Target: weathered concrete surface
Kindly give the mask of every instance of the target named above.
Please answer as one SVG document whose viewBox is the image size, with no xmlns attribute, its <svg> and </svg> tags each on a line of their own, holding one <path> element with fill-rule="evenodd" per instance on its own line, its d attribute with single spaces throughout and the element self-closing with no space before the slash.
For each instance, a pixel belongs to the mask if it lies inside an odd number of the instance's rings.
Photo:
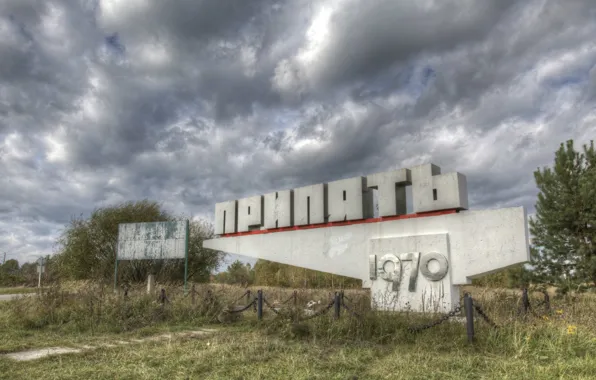
<svg viewBox="0 0 596 380">
<path fill-rule="evenodd" d="M 264 195 L 264 228 L 267 229 L 293 226 L 292 225 L 293 221 L 293 202 L 294 196 L 293 191 L 287 190 L 283 191 L 273 192 Z"/>
<path fill-rule="evenodd" d="M 467 177 L 457 172 L 442 174 L 440 168 L 432 163 L 418 166 L 285 190 L 280 199 L 279 192 L 216 204 L 215 231 L 220 237 L 203 242 L 205 248 L 361 279 L 365 288 L 371 288 L 373 307 L 382 310 L 408 310 L 426 312 L 448 312 L 459 302 L 459 285 L 469 284 L 473 278 L 529 261 L 529 247 L 526 212 L 523 207 L 490 210 L 468 211 Z M 412 187 L 413 215 L 403 215 L 406 211 L 406 185 Z M 374 199 L 372 189 L 376 189 L 380 218 L 373 219 Z"/>
<path fill-rule="evenodd" d="M 529 260 L 529 252 L 526 213 L 523 207 L 494 210 L 464 211 L 444 215 L 393 220 L 329 227 L 295 230 L 224 237 L 204 241 L 204 247 L 231 253 L 362 279 L 364 287 L 370 288 L 374 281 L 380 283 L 371 290 L 378 292 L 390 284 L 379 279 L 371 280 L 368 256 L 375 255 L 377 260 L 387 253 L 398 255 L 410 252 L 419 252 L 421 259 L 433 252 L 443 255 L 448 261 L 448 275 L 438 282 L 426 286 L 421 275 L 415 293 L 396 298 L 405 302 L 407 297 L 413 300 L 427 299 L 423 302 L 410 301 L 410 305 L 395 305 L 395 309 L 407 309 L 426 312 L 428 307 L 437 312 L 443 312 L 452 309 L 458 295 L 454 286 L 468 284 L 473 277 L 494 272 Z M 407 286 L 408 268 L 405 261 L 401 281 Z M 431 242 L 437 233 L 445 236 L 441 244 Z M 389 243 L 400 239 L 409 239 L 419 243 Z M 408 292 L 407 288 L 400 286 L 400 292 Z M 373 239 L 378 241 L 377 248 L 372 243 Z M 380 309 L 394 309 L 386 305 Z M 430 301 L 428 297 L 433 297 L 436 301 Z"/>
<path fill-rule="evenodd" d="M 100 348 L 112 348 L 124 345 L 128 345 L 134 343 L 139 343 L 160 341 L 169 340 L 180 338 L 195 338 L 207 336 L 216 332 L 218 330 L 210 329 L 200 329 L 202 330 L 189 331 L 172 334 L 165 334 L 149 337 L 142 339 L 132 339 L 129 341 L 115 341 L 111 343 L 105 343 L 94 346 L 90 345 L 81 345 L 77 347 L 54 347 L 30 350 L 5 354 L 5 357 L 18 361 L 29 361 L 39 359 L 46 357 L 72 353 L 79 353 Z"/>
<path fill-rule="evenodd" d="M 482 275 L 529 260 L 526 215 L 523 207 L 493 210 L 467 211 L 445 215 L 404 219 L 330 227 L 317 228 L 216 238 L 204 241 L 204 247 L 212 249 L 326 272 L 365 280 L 370 287 L 368 261 L 368 256 L 371 252 L 370 240 L 434 234 L 448 234 L 450 253 L 452 260 L 449 271 L 454 284 L 469 284 L 471 277 Z"/>
<path fill-rule="evenodd" d="M 402 215 L 407 213 L 406 185 L 411 185 L 411 171 L 408 169 L 401 169 L 393 171 L 371 174 L 367 176 L 367 187 L 377 189 L 379 194 L 378 199 L 379 216 L 384 217 L 396 215 Z"/>
<path fill-rule="evenodd" d="M 155 283 L 156 283 L 154 274 L 149 274 L 147 280 L 147 294 L 151 295 L 154 294 L 155 290 Z"/>
<path fill-rule="evenodd" d="M 6 294 L 0 295 L 0 301 L 7 301 L 18 298 L 22 296 L 35 296 L 35 293 L 22 293 L 20 294 Z"/>
</svg>

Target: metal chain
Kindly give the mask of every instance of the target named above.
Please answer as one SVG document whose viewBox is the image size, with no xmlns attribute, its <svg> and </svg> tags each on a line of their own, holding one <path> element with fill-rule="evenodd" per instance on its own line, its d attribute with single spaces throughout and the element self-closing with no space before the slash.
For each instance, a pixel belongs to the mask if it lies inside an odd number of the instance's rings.
<svg viewBox="0 0 596 380">
<path fill-rule="evenodd" d="M 257 302 L 257 298 L 255 298 L 252 302 L 241 309 L 235 310 L 228 310 L 229 313 L 239 313 L 243 312 L 247 310 L 251 307 L 252 307 L 255 302 Z"/>
<path fill-rule="evenodd" d="M 461 310 L 461 305 L 458 305 L 454 310 L 445 315 L 439 319 L 429 323 L 428 324 L 415 327 L 409 327 L 408 330 L 411 333 L 417 333 L 424 330 L 434 327 L 441 324 L 451 318 L 457 315 Z"/>
<path fill-rule="evenodd" d="M 280 303 L 282 304 L 286 304 L 290 301 L 294 299 L 296 296 L 296 294 L 292 294 L 292 296 L 291 296 L 286 300 Z"/>
<path fill-rule="evenodd" d="M 483 319 L 490 325 L 495 328 L 499 328 L 499 326 L 487 316 L 485 312 L 482 308 L 480 304 L 475 303 L 473 304 L 474 308 Z"/>
<path fill-rule="evenodd" d="M 353 316 L 357 318 L 361 318 L 361 315 L 352 310 L 351 308 L 347 306 L 343 300 L 342 301 L 341 305 Z"/>
<path fill-rule="evenodd" d="M 533 306 L 529 301 L 527 305 L 527 310 L 529 310 L 532 315 L 537 318 L 540 318 L 540 314 L 539 316 L 534 309 L 535 307 L 539 307 L 545 304 L 547 302 L 544 300 L 542 301 Z M 523 303 L 519 308 L 518 313 L 518 317 L 521 313 L 522 315 L 522 310 L 524 307 Z"/>
<path fill-rule="evenodd" d="M 276 314 L 280 316 L 282 316 L 284 315 L 277 310 L 264 298 L 263 299 L 264 304 Z"/>
<path fill-rule="evenodd" d="M 233 301 L 234 303 L 239 301 L 245 297 L 246 295 L 250 293 L 251 292 L 247 290 L 244 294 L 234 301 Z"/>
<path fill-rule="evenodd" d="M 320 310 L 312 315 L 304 318 L 299 319 L 299 321 L 304 321 L 312 319 L 322 315 L 329 311 L 334 305 L 335 304 L 335 300 L 333 300 L 324 308 Z"/>
</svg>

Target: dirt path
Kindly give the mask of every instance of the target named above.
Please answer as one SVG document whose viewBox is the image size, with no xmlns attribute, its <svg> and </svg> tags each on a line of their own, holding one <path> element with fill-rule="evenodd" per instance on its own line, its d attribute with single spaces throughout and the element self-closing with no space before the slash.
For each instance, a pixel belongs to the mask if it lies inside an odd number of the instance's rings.
<svg viewBox="0 0 596 380">
<path fill-rule="evenodd" d="M 163 334 L 145 338 L 115 341 L 108 343 L 93 345 L 80 345 L 73 347 L 53 347 L 16 352 L 3 355 L 5 357 L 18 361 L 29 361 L 51 356 L 73 353 L 79 353 L 86 351 L 102 348 L 111 348 L 126 345 L 155 341 L 164 341 L 183 338 L 197 338 L 207 336 L 214 334 L 218 330 L 212 329 L 201 329 L 199 330 L 178 332 L 178 333 Z"/>
</svg>

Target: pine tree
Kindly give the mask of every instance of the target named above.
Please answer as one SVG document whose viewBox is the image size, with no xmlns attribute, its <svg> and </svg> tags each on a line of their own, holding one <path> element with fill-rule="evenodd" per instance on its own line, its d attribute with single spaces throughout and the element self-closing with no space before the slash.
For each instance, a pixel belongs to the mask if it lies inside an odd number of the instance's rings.
<svg viewBox="0 0 596 380">
<path fill-rule="evenodd" d="M 596 156 L 593 142 L 584 146 L 583 152 L 578 152 L 574 149 L 573 140 L 569 140 L 556 151 L 554 167 L 535 170 L 534 175 L 539 192 L 536 207 L 536 216 L 530 220 L 530 231 L 533 237 L 532 260 L 534 279 L 547 284 L 558 286 L 562 291 L 577 290 L 587 283 L 596 285 L 596 211 Z"/>
</svg>

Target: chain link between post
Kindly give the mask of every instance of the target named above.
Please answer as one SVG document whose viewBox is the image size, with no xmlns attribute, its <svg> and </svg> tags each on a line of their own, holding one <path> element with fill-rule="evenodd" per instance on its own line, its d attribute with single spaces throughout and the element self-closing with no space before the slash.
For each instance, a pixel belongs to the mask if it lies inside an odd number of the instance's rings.
<svg viewBox="0 0 596 380">
<path fill-rule="evenodd" d="M 427 324 L 414 327 L 409 327 L 408 330 L 411 333 L 417 333 L 422 331 L 439 325 L 451 318 L 455 316 L 461 311 L 462 307 L 461 304 L 454 308 L 454 309 L 442 317 L 437 320 L 434 321 Z"/>
<path fill-rule="evenodd" d="M 286 300 L 280 303 L 282 304 L 286 304 L 290 301 L 295 299 L 297 295 L 296 294 L 295 292 L 294 294 L 291 295 L 293 296 L 291 296 Z"/>
<path fill-rule="evenodd" d="M 244 294 L 234 301 L 233 301 L 234 303 L 239 301 L 243 299 L 247 294 L 250 294 L 250 290 L 246 290 Z"/>
<path fill-rule="evenodd" d="M 281 316 L 285 316 L 282 313 L 277 310 L 264 298 L 263 299 L 263 303 L 277 315 Z"/>
<path fill-rule="evenodd" d="M 484 321 L 494 328 L 499 328 L 499 326 L 492 320 L 491 320 L 485 312 L 480 304 L 474 303 L 473 305 L 478 314 L 482 317 Z"/>
<path fill-rule="evenodd" d="M 235 310 L 228 310 L 229 313 L 239 313 L 243 312 L 247 310 L 251 307 L 257 302 L 257 298 L 256 297 L 253 301 L 241 309 Z"/>
<path fill-rule="evenodd" d="M 357 313 L 353 310 L 345 303 L 343 299 L 342 298 L 341 305 L 345 310 L 346 310 L 353 316 L 357 318 L 361 318 L 361 315 Z"/>
</svg>

